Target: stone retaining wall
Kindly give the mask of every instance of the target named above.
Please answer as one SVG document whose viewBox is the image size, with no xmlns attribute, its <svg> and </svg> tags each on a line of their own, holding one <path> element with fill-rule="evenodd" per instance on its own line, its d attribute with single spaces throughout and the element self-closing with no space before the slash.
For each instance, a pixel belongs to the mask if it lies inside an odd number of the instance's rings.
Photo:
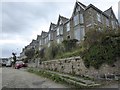
<svg viewBox="0 0 120 90">
<path fill-rule="evenodd" d="M 39 65 L 39 68 L 48 70 L 57 71 L 63 73 L 72 74 L 79 75 L 83 75 L 87 76 L 87 75 L 91 77 L 98 77 L 98 76 L 106 74 L 106 75 L 113 74 L 120 74 L 119 66 L 120 62 L 120 60 L 118 60 L 114 65 L 114 67 L 110 67 L 109 65 L 105 64 L 102 65 L 99 70 L 95 69 L 96 68 L 90 67 L 89 69 L 85 67 L 83 60 L 79 57 L 72 57 L 70 58 L 61 59 L 55 60 L 45 61 L 40 64 L 42 65 Z"/>
</svg>

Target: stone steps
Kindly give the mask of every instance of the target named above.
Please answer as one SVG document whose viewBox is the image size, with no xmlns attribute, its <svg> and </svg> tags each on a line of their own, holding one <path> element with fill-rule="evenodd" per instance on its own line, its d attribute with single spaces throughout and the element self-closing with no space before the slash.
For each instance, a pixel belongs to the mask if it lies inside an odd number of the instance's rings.
<svg viewBox="0 0 120 90">
<path fill-rule="evenodd" d="M 45 70 L 48 72 L 55 74 L 60 75 L 62 79 L 63 79 L 68 83 L 80 86 L 89 87 L 93 87 L 100 86 L 100 84 L 98 84 L 91 80 L 84 80 L 86 79 L 79 77 L 81 78 L 73 76 L 66 74 L 62 74 L 58 72 L 51 71 Z"/>
</svg>

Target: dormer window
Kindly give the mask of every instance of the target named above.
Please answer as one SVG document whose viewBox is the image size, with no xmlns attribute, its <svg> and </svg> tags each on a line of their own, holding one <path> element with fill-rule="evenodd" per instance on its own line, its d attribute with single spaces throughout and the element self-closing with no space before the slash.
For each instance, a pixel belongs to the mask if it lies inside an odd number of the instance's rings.
<svg viewBox="0 0 120 90">
<path fill-rule="evenodd" d="M 53 27 L 51 27 L 51 30 L 53 30 Z"/>
<path fill-rule="evenodd" d="M 97 14 L 97 19 L 100 23 L 101 21 L 101 16 L 98 12 Z"/>
<path fill-rule="evenodd" d="M 76 8 L 76 12 L 79 12 L 80 11 L 80 7 L 78 5 Z"/>
<path fill-rule="evenodd" d="M 60 20 L 59 24 L 62 24 L 62 20 Z"/>
</svg>

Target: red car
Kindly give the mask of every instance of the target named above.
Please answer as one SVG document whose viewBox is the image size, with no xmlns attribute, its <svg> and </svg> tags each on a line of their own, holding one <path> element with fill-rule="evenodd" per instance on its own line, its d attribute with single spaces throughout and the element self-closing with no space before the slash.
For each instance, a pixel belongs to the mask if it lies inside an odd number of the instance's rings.
<svg viewBox="0 0 120 90">
<path fill-rule="evenodd" d="M 27 67 L 27 64 L 22 61 L 17 61 L 15 64 L 15 69 L 18 69 L 23 67 Z"/>
</svg>

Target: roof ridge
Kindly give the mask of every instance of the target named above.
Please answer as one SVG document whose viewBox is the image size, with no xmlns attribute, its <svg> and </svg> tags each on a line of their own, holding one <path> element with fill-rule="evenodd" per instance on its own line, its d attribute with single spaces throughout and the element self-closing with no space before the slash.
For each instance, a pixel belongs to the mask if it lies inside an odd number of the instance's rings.
<svg viewBox="0 0 120 90">
<path fill-rule="evenodd" d="M 85 7 L 87 6 L 82 3 L 78 1 L 76 2 L 84 7 Z"/>
</svg>

